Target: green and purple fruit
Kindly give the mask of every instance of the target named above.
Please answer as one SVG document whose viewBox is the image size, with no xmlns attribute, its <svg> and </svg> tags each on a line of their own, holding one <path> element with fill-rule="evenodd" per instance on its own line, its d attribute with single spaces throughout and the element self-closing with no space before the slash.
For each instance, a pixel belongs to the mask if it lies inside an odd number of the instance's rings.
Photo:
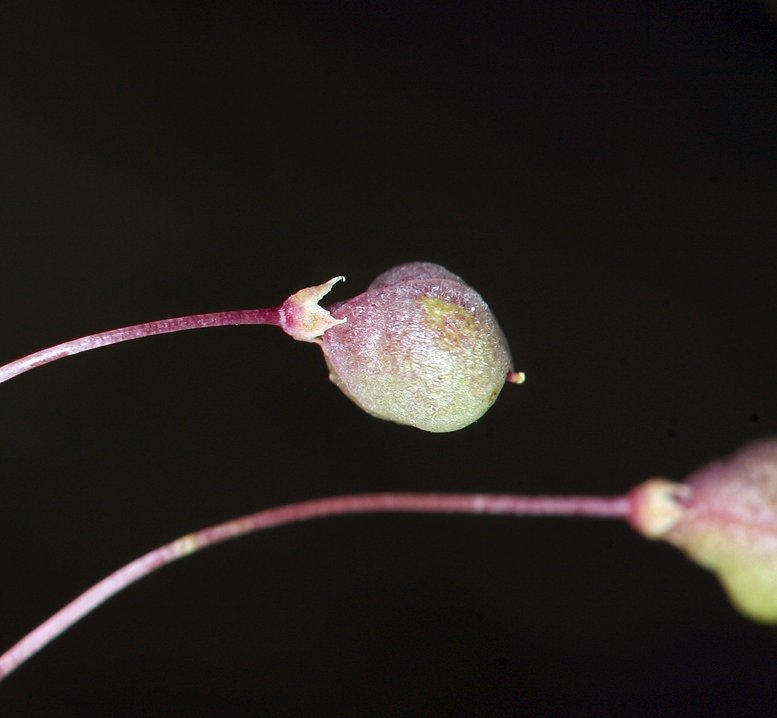
<svg viewBox="0 0 777 718">
<path fill-rule="evenodd" d="M 434 432 L 447 432 L 463 428 L 481 417 L 495 401 L 506 380 L 521 381 L 522 375 L 513 374 L 507 342 L 493 314 L 480 295 L 454 274 L 437 264 L 419 262 L 400 265 L 381 274 L 363 294 L 330 308 L 332 318 L 343 322 L 326 330 L 320 340 L 332 381 L 359 406 L 376 417 Z"/>
<path fill-rule="evenodd" d="M 689 558 L 717 575 L 734 605 L 746 616 L 764 623 L 777 624 L 777 440 L 771 439 L 747 445 L 726 459 L 714 462 L 695 471 L 682 483 L 674 483 L 664 479 L 652 479 L 635 488 L 631 494 L 633 510 L 631 524 L 646 537 L 667 541 L 682 550 Z"/>
</svg>

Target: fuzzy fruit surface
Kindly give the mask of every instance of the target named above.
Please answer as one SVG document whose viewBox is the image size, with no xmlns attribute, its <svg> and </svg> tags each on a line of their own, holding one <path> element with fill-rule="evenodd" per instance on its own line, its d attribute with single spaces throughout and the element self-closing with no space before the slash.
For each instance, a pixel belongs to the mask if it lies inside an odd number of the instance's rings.
<svg viewBox="0 0 777 718">
<path fill-rule="evenodd" d="M 436 263 L 417 262 L 401 265 L 381 274 L 364 293 L 330 308 L 332 317 L 345 322 L 326 330 L 321 341 L 331 380 L 355 403 L 374 416 L 433 432 L 447 432 L 463 428 L 481 417 L 495 401 L 511 369 L 510 352 L 505 338 L 493 314 L 481 296 L 459 277 Z"/>
</svg>

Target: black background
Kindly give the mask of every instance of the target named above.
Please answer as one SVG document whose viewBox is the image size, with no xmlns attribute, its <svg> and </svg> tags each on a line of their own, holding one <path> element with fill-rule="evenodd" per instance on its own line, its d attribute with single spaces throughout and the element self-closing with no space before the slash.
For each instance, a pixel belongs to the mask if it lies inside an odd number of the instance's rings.
<svg viewBox="0 0 777 718">
<path fill-rule="evenodd" d="M 443 3 L 4 3 L 0 9 L 0 360 L 6 361 L 67 338 L 165 316 L 276 304 L 293 291 L 343 272 L 349 280 L 332 299 L 358 294 L 378 273 L 404 260 L 436 260 L 465 277 L 491 304 L 529 381 L 506 391 L 478 424 L 451 435 L 434 435 L 373 420 L 331 387 L 317 347 L 294 343 L 275 328 L 226 328 L 155 338 L 87 354 L 37 370 L 0 387 L 0 508 L 1 644 L 8 645 L 109 570 L 178 535 L 249 511 L 317 496 L 376 490 L 618 493 L 655 474 L 678 477 L 754 438 L 776 434 L 777 32 L 757 3 L 667 2 Z M 777 710 L 777 631 L 750 623 L 732 611 L 714 579 L 668 547 L 644 541 L 618 522 L 489 518 L 374 516 L 337 519 L 276 530 L 217 547 L 144 580 L 85 620 L 0 685 L 0 714 L 10 716 L 269 716 L 774 715 Z"/>
</svg>

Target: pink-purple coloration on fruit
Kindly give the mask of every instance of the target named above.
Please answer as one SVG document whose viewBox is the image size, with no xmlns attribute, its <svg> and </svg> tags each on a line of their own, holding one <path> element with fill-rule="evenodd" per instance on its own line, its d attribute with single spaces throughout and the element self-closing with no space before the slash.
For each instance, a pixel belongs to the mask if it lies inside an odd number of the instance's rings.
<svg viewBox="0 0 777 718">
<path fill-rule="evenodd" d="M 400 265 L 381 274 L 364 293 L 331 308 L 332 317 L 343 322 L 326 330 L 320 340 L 332 381 L 361 408 L 374 416 L 432 432 L 447 432 L 463 428 L 480 418 L 494 402 L 511 373 L 511 358 L 506 339 L 491 311 L 481 296 L 459 277 L 437 264 L 417 262 Z"/>
<path fill-rule="evenodd" d="M 727 459 L 713 462 L 695 471 L 680 484 L 663 479 L 652 479 L 635 488 L 630 495 L 632 501 L 631 524 L 644 536 L 669 542 L 683 551 L 689 558 L 717 575 L 735 606 L 748 617 L 766 623 L 777 623 L 777 440 L 771 439 L 746 445 Z"/>
</svg>

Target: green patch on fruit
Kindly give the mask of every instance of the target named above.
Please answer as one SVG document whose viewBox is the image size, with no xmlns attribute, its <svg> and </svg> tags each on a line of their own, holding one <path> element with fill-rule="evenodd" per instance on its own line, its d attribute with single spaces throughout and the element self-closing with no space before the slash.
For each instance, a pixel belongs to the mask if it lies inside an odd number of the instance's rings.
<svg viewBox="0 0 777 718">
<path fill-rule="evenodd" d="M 435 330 L 444 344 L 451 348 L 459 347 L 463 342 L 476 336 L 478 331 L 478 324 L 473 314 L 459 305 L 428 295 L 423 295 L 418 300 L 422 305 L 425 313 L 427 326 Z"/>
<path fill-rule="evenodd" d="M 767 624 L 777 624 L 777 557 L 774 550 L 774 537 L 760 535 L 749 526 L 728 527 L 728 531 L 722 531 L 719 527 L 711 526 L 708 530 L 695 533 L 684 542 L 676 542 L 692 560 L 711 570 L 718 576 L 734 606 L 742 613 L 752 619 Z"/>
</svg>

